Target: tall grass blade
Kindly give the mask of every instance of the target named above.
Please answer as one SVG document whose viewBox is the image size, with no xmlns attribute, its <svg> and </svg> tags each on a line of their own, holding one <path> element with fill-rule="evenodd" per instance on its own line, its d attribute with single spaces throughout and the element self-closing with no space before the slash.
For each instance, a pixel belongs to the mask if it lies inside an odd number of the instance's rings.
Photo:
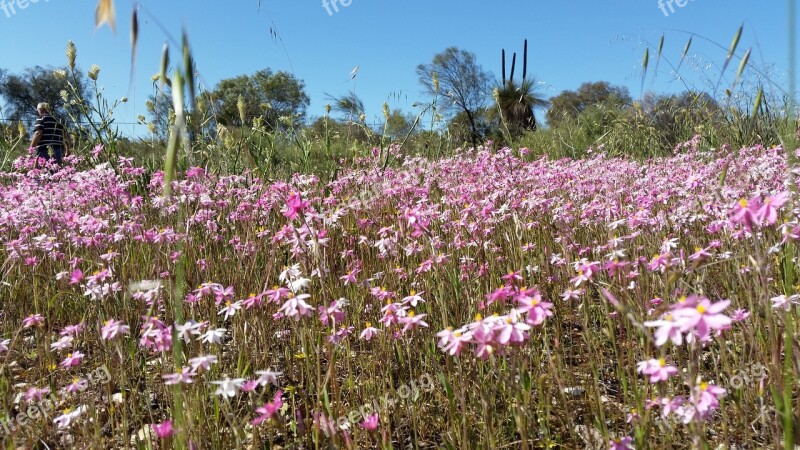
<svg viewBox="0 0 800 450">
<path fill-rule="evenodd" d="M 678 72 L 684 61 L 691 47 L 693 39 L 693 37 L 690 37 L 683 50 L 681 58 L 678 65 L 676 69 L 676 72 Z"/>
<path fill-rule="evenodd" d="M 743 25 L 741 25 L 738 30 L 732 41 L 729 51 L 722 69 L 720 73 L 720 77 L 715 88 L 715 92 L 716 92 L 727 68 L 729 65 L 738 47 L 743 31 Z"/>
<path fill-rule="evenodd" d="M 647 47 L 644 54 L 642 62 L 642 70 L 641 91 L 643 91 L 645 80 L 646 79 L 649 62 L 649 47 Z"/>
<path fill-rule="evenodd" d="M 116 24 L 116 14 L 113 0 L 100 0 L 96 9 L 95 20 L 95 24 L 96 28 L 100 28 L 104 24 L 108 24 L 111 29 L 115 32 Z"/>
<path fill-rule="evenodd" d="M 744 71 L 747 66 L 751 53 L 751 47 L 746 52 L 741 61 L 738 69 L 736 77 L 733 84 L 731 88 L 731 92 L 734 91 Z"/>
<path fill-rule="evenodd" d="M 135 6 L 132 13 L 131 22 L 131 30 L 130 34 L 131 46 L 131 58 L 130 81 L 130 85 L 133 85 L 134 81 L 136 60 L 138 39 L 139 35 L 139 27 L 138 12 Z"/>
<path fill-rule="evenodd" d="M 658 73 L 658 69 L 662 55 L 665 39 L 665 34 L 662 33 L 659 42 L 657 56 L 657 60 L 656 65 L 654 71 L 656 73 Z"/>
</svg>

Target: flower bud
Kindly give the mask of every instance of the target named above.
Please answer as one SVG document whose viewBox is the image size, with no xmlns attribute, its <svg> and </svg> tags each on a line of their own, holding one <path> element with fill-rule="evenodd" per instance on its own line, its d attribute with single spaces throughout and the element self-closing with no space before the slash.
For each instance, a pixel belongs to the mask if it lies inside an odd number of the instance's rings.
<svg viewBox="0 0 800 450">
<path fill-rule="evenodd" d="M 90 69 L 88 73 L 88 77 L 93 81 L 97 81 L 98 75 L 100 71 L 100 67 L 98 65 L 94 64 L 93 64 Z"/>
<path fill-rule="evenodd" d="M 76 47 L 71 39 L 67 45 L 66 54 L 68 61 L 70 69 L 75 70 L 75 63 L 77 52 Z"/>
<path fill-rule="evenodd" d="M 243 126 L 246 122 L 246 106 L 245 102 L 244 97 L 240 94 L 237 101 L 237 107 L 239 115 L 242 124 Z"/>
</svg>

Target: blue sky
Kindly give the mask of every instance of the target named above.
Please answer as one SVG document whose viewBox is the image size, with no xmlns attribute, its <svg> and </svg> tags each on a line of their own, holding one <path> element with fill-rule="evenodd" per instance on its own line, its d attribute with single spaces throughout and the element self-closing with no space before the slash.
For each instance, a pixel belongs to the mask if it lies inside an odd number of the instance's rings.
<svg viewBox="0 0 800 450">
<path fill-rule="evenodd" d="M 451 45 L 475 52 L 481 66 L 500 77 L 500 49 L 521 53 L 524 38 L 529 40 L 529 73 L 542 83 L 542 93 L 547 97 L 578 87 L 582 82 L 604 80 L 629 87 L 634 99 L 641 94 L 641 60 L 645 47 L 650 44 L 653 64 L 658 39 L 666 33 L 664 56 L 676 65 L 691 32 L 698 34 L 681 73 L 690 87 L 712 89 L 732 38 L 740 24 L 745 27 L 738 55 L 753 47 L 752 61 L 784 89 L 787 83 L 788 57 L 786 0 L 686 0 L 686 5 L 660 8 L 658 0 L 554 1 L 510 0 L 481 1 L 423 0 L 388 1 L 380 0 L 338 0 L 338 12 L 330 5 L 330 15 L 320 0 L 263 0 L 259 9 L 258 0 L 203 1 L 175 0 L 142 0 L 138 65 L 133 89 L 129 91 L 131 0 L 116 0 L 118 20 L 116 34 L 107 27 L 94 30 L 94 1 L 40 0 L 20 9 L 20 0 L 15 0 L 15 13 L 8 14 L 0 8 L 0 67 L 16 72 L 33 65 L 65 65 L 64 49 L 68 40 L 73 40 L 78 47 L 78 63 L 85 71 L 94 63 L 101 67 L 100 82 L 108 98 L 128 97 L 131 101 L 119 110 L 120 122 L 135 122 L 136 115 L 145 113 L 144 101 L 153 91 L 150 77 L 159 70 L 161 48 L 169 36 L 150 18 L 154 16 L 178 40 L 183 27 L 187 28 L 202 80 L 211 87 L 223 78 L 252 73 L 265 67 L 291 72 L 304 81 L 311 100 L 308 116 L 323 116 L 327 93 L 340 96 L 353 89 L 365 103 L 370 121 L 379 121 L 383 102 L 412 113 L 412 104 L 424 99 L 414 69 Z M 652 68 L 644 89 L 670 93 L 684 89 L 681 81 L 675 81 L 664 61 L 653 78 Z M 143 134 L 142 127 L 119 126 L 124 134 Z M 727 71 L 728 84 L 736 71 L 737 59 Z M 350 72 L 359 65 L 358 77 L 349 81 Z M 173 61 L 178 59 L 177 46 L 173 43 Z M 276 29 L 280 39 L 275 39 L 269 29 Z"/>
</svg>

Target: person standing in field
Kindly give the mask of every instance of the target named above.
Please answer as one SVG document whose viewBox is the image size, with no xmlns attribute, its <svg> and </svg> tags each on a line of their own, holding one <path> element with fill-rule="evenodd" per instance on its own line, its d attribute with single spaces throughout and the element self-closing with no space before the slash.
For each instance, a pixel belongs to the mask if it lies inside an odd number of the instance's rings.
<svg viewBox="0 0 800 450">
<path fill-rule="evenodd" d="M 67 139 L 64 126 L 56 118 L 51 115 L 49 103 L 39 103 L 37 106 L 38 117 L 35 124 L 33 138 L 31 143 L 31 147 L 36 149 L 37 163 L 39 158 L 47 160 L 53 159 L 56 163 L 61 164 L 63 158 L 67 151 Z"/>
</svg>

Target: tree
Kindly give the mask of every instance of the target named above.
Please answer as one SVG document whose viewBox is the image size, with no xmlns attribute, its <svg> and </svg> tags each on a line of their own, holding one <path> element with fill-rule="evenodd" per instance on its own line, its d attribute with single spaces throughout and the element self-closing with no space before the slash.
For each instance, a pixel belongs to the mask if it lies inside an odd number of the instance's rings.
<svg viewBox="0 0 800 450">
<path fill-rule="evenodd" d="M 251 76 L 244 75 L 220 81 L 213 92 L 212 96 L 214 100 L 213 110 L 216 115 L 216 121 L 220 124 L 228 126 L 243 126 L 257 117 L 262 117 L 269 128 L 278 128 L 281 118 L 289 118 L 294 124 L 303 121 L 310 101 L 304 90 L 304 83 L 288 73 L 281 71 L 274 73 L 269 69 L 264 69 Z M 245 117 L 241 117 L 239 103 L 241 97 L 243 104 L 242 112 Z"/>
<path fill-rule="evenodd" d="M 657 131 L 660 141 L 665 148 L 670 149 L 676 145 L 692 138 L 698 131 L 699 127 L 709 124 L 713 127 L 720 127 L 724 124 L 725 113 L 716 101 L 708 94 L 704 92 L 685 91 L 679 94 L 667 95 L 659 95 L 652 93 L 646 93 L 640 104 L 643 117 Z"/>
<path fill-rule="evenodd" d="M 331 102 L 331 106 L 333 110 L 341 114 L 348 122 L 356 122 L 365 112 L 364 102 L 358 97 L 354 91 L 350 91 L 347 95 L 339 97 L 335 97 L 331 95 L 326 95 Z"/>
<path fill-rule="evenodd" d="M 395 109 L 390 114 L 387 120 L 386 129 L 386 134 L 393 140 L 397 141 L 403 139 L 411 132 L 415 117 L 409 114 L 404 114 L 400 109 Z"/>
<path fill-rule="evenodd" d="M 495 90 L 495 99 L 500 116 L 501 126 L 505 129 L 514 137 L 525 131 L 534 131 L 537 127 L 534 109 L 546 106 L 547 103 L 536 90 L 535 81 L 527 78 L 528 42 L 526 38 L 524 45 L 522 79 L 519 84 L 514 82 L 514 77 L 516 65 L 516 53 L 513 54 L 510 76 L 506 81 L 506 56 L 505 49 L 502 50 L 502 84 Z"/>
<path fill-rule="evenodd" d="M 441 95 L 449 100 L 444 106 L 444 111 L 454 117 L 459 111 L 464 113 L 470 128 L 470 140 L 475 148 L 484 137 L 476 120 L 476 113 L 485 107 L 490 96 L 493 77 L 478 64 L 475 54 L 455 47 L 451 47 L 435 56 L 430 64 L 422 64 L 417 67 L 417 75 L 427 94 L 435 97 Z"/>
<path fill-rule="evenodd" d="M 168 140 L 170 129 L 174 115 L 174 106 L 170 91 L 158 91 L 149 97 L 145 105 L 151 120 L 148 125 L 149 130 L 157 140 L 164 142 Z"/>
<path fill-rule="evenodd" d="M 448 123 L 448 130 L 452 142 L 456 145 L 461 145 L 466 142 L 471 142 L 474 135 L 472 126 L 476 126 L 478 133 L 482 136 L 489 136 L 492 132 L 493 128 L 496 130 L 492 125 L 497 123 L 497 117 L 493 110 L 486 108 L 482 108 L 473 114 L 471 123 L 466 113 L 462 111 L 454 116 Z"/>
<path fill-rule="evenodd" d="M 3 112 L 6 118 L 13 120 L 18 120 L 30 126 L 37 118 L 36 107 L 38 103 L 45 102 L 51 105 L 51 113 L 63 120 L 67 118 L 70 112 L 77 115 L 77 109 L 69 103 L 69 98 L 62 97 L 62 91 L 69 93 L 74 92 L 69 83 L 73 83 L 82 100 L 84 100 L 88 87 L 88 81 L 79 69 L 75 71 L 77 80 L 66 74 L 70 73 L 69 68 L 35 67 L 25 69 L 21 74 L 12 74 L 4 73 L 0 78 L 0 94 L 5 100 L 5 108 Z"/>
<path fill-rule="evenodd" d="M 632 100 L 626 87 L 614 86 L 607 82 L 601 81 L 599 82 L 590 82 L 582 84 L 577 91 L 565 91 L 550 100 L 550 108 L 546 114 L 548 124 L 552 127 L 557 127 L 565 121 L 574 120 L 585 110 L 593 106 L 600 106 L 615 109 L 619 109 L 631 106 Z"/>
</svg>

